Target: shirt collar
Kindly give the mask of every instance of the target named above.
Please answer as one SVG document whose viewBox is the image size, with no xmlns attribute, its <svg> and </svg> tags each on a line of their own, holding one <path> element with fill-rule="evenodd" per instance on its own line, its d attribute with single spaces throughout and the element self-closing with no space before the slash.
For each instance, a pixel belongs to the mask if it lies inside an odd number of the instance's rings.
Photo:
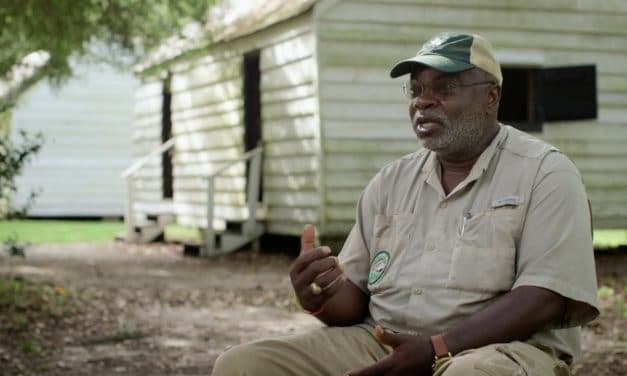
<svg viewBox="0 0 627 376">
<path fill-rule="evenodd" d="M 454 189 L 449 194 L 449 196 L 464 188 L 467 185 L 475 181 L 485 173 L 496 153 L 498 147 L 500 147 L 506 139 L 508 133 L 506 128 L 499 123 L 499 130 L 497 134 L 476 161 L 467 177 Z M 435 153 L 430 153 L 424 167 L 425 174 L 427 172 L 426 182 L 437 190 L 443 193 L 441 179 L 440 168 L 440 164 Z"/>
</svg>

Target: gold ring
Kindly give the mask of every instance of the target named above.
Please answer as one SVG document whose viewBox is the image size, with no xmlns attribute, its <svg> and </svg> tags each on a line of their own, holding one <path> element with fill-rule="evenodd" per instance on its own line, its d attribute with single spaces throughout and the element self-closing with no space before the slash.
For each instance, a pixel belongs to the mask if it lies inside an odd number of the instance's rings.
<svg viewBox="0 0 627 376">
<path fill-rule="evenodd" d="M 322 289 L 317 283 L 313 282 L 309 285 L 309 286 L 313 295 L 317 295 L 321 294 L 322 290 Z"/>
</svg>

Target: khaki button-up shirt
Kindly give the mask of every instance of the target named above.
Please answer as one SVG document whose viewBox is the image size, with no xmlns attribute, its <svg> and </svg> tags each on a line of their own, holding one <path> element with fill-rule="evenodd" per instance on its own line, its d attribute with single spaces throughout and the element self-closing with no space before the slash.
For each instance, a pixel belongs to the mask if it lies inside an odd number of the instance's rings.
<svg viewBox="0 0 627 376">
<path fill-rule="evenodd" d="M 524 285 L 547 288 L 567 298 L 569 303 L 564 319 L 533 336 L 533 341 L 556 348 L 568 362 L 580 354 L 579 325 L 597 316 L 596 285 L 589 209 L 580 174 L 569 159 L 547 144 L 508 126 L 501 126 L 499 133 L 480 156 L 467 177 L 447 195 L 443 192 L 439 163 L 434 153 L 423 150 L 409 155 L 383 168 L 368 185 L 359 200 L 355 224 L 339 256 L 345 272 L 351 281 L 370 296 L 369 321 L 398 332 L 429 335 L 442 332 L 456 323 L 469 317 L 512 289 Z"/>
</svg>

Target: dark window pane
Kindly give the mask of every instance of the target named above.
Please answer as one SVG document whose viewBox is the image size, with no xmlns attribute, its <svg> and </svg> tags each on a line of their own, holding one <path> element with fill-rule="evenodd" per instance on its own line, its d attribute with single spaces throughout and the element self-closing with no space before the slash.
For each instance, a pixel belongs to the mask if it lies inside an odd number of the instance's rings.
<svg viewBox="0 0 627 376">
<path fill-rule="evenodd" d="M 499 108 L 498 118 L 501 122 L 515 126 L 517 128 L 527 131 L 540 131 L 542 128 L 542 112 L 539 106 L 537 89 L 539 84 L 537 82 L 538 78 L 537 69 L 533 68 L 502 68 L 503 78 L 502 96 Z"/>
<path fill-rule="evenodd" d="M 544 115 L 545 121 L 575 120 L 597 118 L 597 110 L 596 73 L 594 65 L 583 66 L 548 68 L 542 69 L 542 90 Z"/>
</svg>

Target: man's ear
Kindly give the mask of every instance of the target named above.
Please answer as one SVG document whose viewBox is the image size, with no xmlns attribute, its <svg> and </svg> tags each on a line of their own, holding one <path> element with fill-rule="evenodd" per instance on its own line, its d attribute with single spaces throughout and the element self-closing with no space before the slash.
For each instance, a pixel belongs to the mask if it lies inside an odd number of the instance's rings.
<svg viewBox="0 0 627 376">
<path fill-rule="evenodd" d="M 487 97 L 486 110 L 487 114 L 493 114 L 496 116 L 501 97 L 501 86 L 495 85 L 488 90 Z"/>
</svg>

